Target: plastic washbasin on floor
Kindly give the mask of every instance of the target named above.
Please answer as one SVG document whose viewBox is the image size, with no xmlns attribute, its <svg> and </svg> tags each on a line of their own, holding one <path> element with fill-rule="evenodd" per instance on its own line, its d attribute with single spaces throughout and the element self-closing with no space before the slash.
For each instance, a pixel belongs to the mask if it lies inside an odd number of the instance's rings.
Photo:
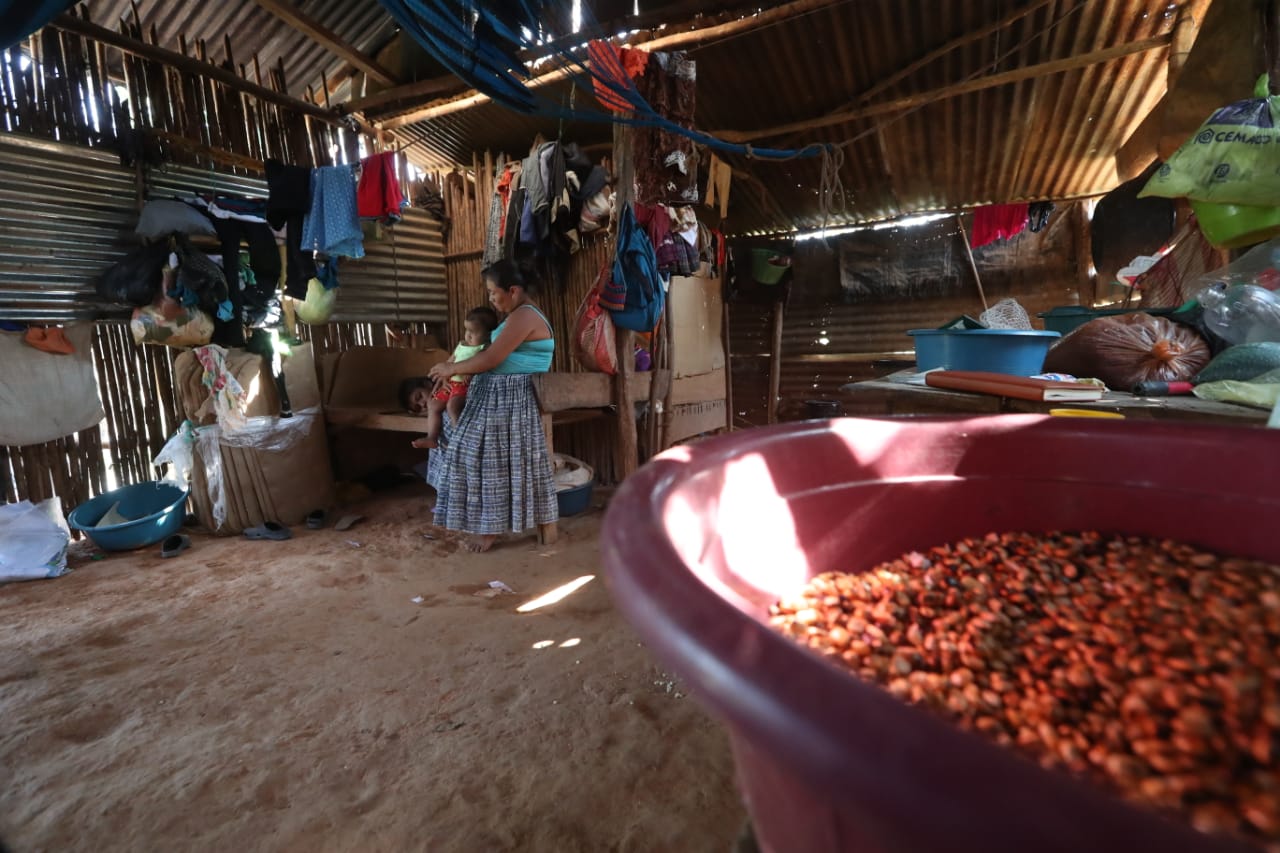
<svg viewBox="0 0 1280 853">
<path fill-rule="evenodd" d="M 111 551 L 132 550 L 157 543 L 182 528 L 188 491 L 170 483 L 150 481 L 120 488 L 93 498 L 74 509 L 67 520 L 72 528 L 83 531 L 101 549 Z M 97 526 L 105 514 L 118 503 L 117 512 L 129 520 L 125 522 L 103 526 Z"/>
<path fill-rule="evenodd" d="M 1280 456 L 1280 434 L 1266 429 L 1025 416 L 820 421 L 745 431 L 666 452 L 623 483 L 610 505 L 601 539 L 606 575 L 615 602 L 655 655 L 688 682 L 692 692 L 728 729 L 742 790 L 760 845 L 767 853 L 966 851 L 977 853 L 1127 853 L 1138 850 L 1202 853 L 1252 850 L 1236 842 L 1208 836 L 1122 802 L 1064 774 L 1049 771 L 859 679 L 766 626 L 768 605 L 824 570 L 865 570 L 903 553 L 993 531 L 1090 529 L 1181 540 L 1223 553 L 1280 562 L 1280 538 L 1271 533 L 1280 502 L 1269 468 L 1254 460 Z"/>
</svg>

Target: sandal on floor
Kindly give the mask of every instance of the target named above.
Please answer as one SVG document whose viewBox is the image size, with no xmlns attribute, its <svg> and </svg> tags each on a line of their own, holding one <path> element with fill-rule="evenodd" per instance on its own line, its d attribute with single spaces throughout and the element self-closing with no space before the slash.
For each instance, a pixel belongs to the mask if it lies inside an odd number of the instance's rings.
<svg viewBox="0 0 1280 853">
<path fill-rule="evenodd" d="M 339 520 L 335 526 L 335 531 L 344 531 L 349 529 L 356 524 L 365 518 L 360 515 L 346 515 Z"/>
<path fill-rule="evenodd" d="M 243 534 L 245 538 L 255 540 L 287 540 L 293 538 L 289 528 L 272 521 L 266 521 L 262 525 L 244 530 Z"/>
<path fill-rule="evenodd" d="M 315 509 L 306 516 L 306 525 L 309 529 L 316 530 L 323 528 L 328 514 L 322 509 Z"/>
<path fill-rule="evenodd" d="M 168 537 L 163 541 L 161 551 L 161 558 L 167 558 L 174 557 L 191 547 L 191 540 L 187 535 L 181 534 L 175 534 Z"/>
</svg>

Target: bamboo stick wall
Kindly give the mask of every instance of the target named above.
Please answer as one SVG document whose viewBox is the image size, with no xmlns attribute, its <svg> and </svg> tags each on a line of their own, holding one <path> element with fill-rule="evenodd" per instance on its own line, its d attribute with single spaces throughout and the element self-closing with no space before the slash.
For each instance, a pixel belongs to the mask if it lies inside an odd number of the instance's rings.
<svg viewBox="0 0 1280 853">
<path fill-rule="evenodd" d="M 360 134 L 339 123 L 314 118 L 282 104 L 266 102 L 212 78 L 194 75 L 54 27 L 46 27 L 9 51 L 0 73 L 0 128 L 92 147 L 136 147 L 135 130 L 148 133 L 164 146 L 166 160 L 258 171 L 268 157 L 310 167 L 360 159 Z M 232 72 L 245 81 L 286 93 L 283 66 L 263 69 L 255 55 L 236 62 L 229 44 L 225 45 Z M 134 12 L 134 20 L 120 23 L 121 34 L 155 46 L 159 41 L 154 27 L 145 32 Z M 205 62 L 209 54 L 204 40 L 181 40 L 181 54 Z M 366 147 L 377 151 L 380 142 L 365 138 Z"/>
<path fill-rule="evenodd" d="M 0 56 L 0 129 L 84 146 L 139 151 L 143 134 L 161 144 L 165 161 L 220 168 L 224 171 L 260 173 L 267 157 L 307 166 L 357 161 L 361 146 L 359 135 L 343 125 L 316 119 L 282 105 L 265 102 L 218 81 L 181 71 L 51 26 Z M 65 512 L 114 483 L 122 485 L 155 478 L 160 473 L 150 462 L 182 422 L 173 382 L 173 349 L 134 345 L 127 324 L 102 322 L 94 330 L 94 364 L 106 419 L 96 427 L 45 444 L 0 448 L 0 494 L 5 502 L 27 499 L 37 501 L 58 496 Z M 302 331 L 313 340 L 317 355 L 361 345 L 389 345 L 386 327 L 377 323 L 341 323 Z M 254 56 L 246 63 L 231 63 L 241 78 L 286 91 L 282 69 L 261 69 Z M 155 44 L 156 32 L 144 32 L 136 18 L 120 25 L 125 36 Z M 181 53 L 203 60 L 208 55 L 204 43 L 182 40 Z M 429 331 L 420 324 L 409 324 L 407 331 L 423 335 Z M 365 139 L 365 149 L 377 150 L 378 142 Z M 412 197 L 414 188 L 405 174 L 403 184 Z M 139 170 L 138 200 L 145 191 Z"/>
<path fill-rule="evenodd" d="M 449 296 L 450 334 L 449 348 L 461 337 L 463 319 L 467 311 L 486 302 L 481 276 L 482 255 L 498 161 L 488 154 L 472 162 L 474 179 L 459 172 L 444 177 L 441 184 L 450 226 L 445 246 L 446 276 Z M 584 237 L 582 247 L 562 270 L 542 269 L 541 291 L 537 302 L 550 319 L 557 343 L 552 369 L 562 372 L 580 372 L 584 370 L 572 356 L 572 339 L 577 311 L 594 284 L 603 264 L 612 259 L 613 246 L 608 234 L 599 232 Z M 607 417 L 555 427 L 555 449 L 591 463 L 602 482 L 617 482 L 613 445 L 613 418 Z"/>
</svg>

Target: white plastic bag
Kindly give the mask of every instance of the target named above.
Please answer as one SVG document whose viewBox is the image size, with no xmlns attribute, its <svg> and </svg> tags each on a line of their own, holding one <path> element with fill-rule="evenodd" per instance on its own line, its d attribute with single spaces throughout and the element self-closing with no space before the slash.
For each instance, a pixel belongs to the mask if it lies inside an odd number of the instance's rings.
<svg viewBox="0 0 1280 853">
<path fill-rule="evenodd" d="M 169 440 L 153 460 L 152 464 L 157 467 L 167 464 L 170 465 L 163 479 L 185 489 L 188 487 L 193 466 L 194 445 L 196 440 L 195 429 L 190 421 L 184 421 L 177 432 Z"/>
<path fill-rule="evenodd" d="M 57 500 L 50 499 L 36 505 L 29 501 L 0 505 L 0 583 L 58 577 L 66 572 L 66 553 L 71 537 Z"/>
<path fill-rule="evenodd" d="M 222 447 L 250 448 L 266 452 L 287 452 L 308 436 L 317 420 L 323 417 L 319 407 L 296 411 L 292 417 L 262 416 L 246 418 L 238 429 L 224 429 L 214 424 L 193 430 L 193 444 L 198 444 L 208 490 L 215 530 L 223 528 L 228 518 L 226 480 L 222 463 Z"/>
</svg>

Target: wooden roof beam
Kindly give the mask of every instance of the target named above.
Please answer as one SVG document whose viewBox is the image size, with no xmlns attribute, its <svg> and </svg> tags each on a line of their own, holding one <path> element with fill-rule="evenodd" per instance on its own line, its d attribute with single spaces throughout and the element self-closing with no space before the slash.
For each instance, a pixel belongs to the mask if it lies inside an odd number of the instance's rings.
<svg viewBox="0 0 1280 853">
<path fill-rule="evenodd" d="M 727 142 L 744 143 L 805 131 L 820 129 L 853 121 L 917 108 L 945 99 L 1053 74 L 1066 72 L 1110 61 L 1134 54 L 1168 47 L 1172 35 L 1166 34 L 1084 54 L 1025 67 L 961 82 L 932 90 L 850 110 L 837 112 L 815 118 L 757 130 L 727 130 L 715 131 L 711 134 Z"/>
<path fill-rule="evenodd" d="M 322 24 L 299 10 L 293 3 L 286 0 L 252 0 L 259 6 L 291 26 L 328 51 L 384 85 L 395 85 L 398 81 L 394 75 L 379 63 L 365 55 Z"/>
<path fill-rule="evenodd" d="M 848 0 L 794 0 L 784 4 L 722 24 L 672 33 L 643 42 L 644 50 L 655 51 L 694 47 L 715 40 L 742 34 L 781 22 L 789 18 L 843 3 Z M 396 128 L 426 120 L 437 118 L 484 104 L 491 100 L 488 96 L 473 90 L 458 98 L 442 103 L 429 106 L 387 119 L 381 123 L 388 128 Z M 524 84 L 529 88 L 539 88 L 571 77 L 572 70 L 559 68 L 533 78 Z"/>
<path fill-rule="evenodd" d="M 453 75 L 443 76 L 407 83 L 360 98 L 354 98 L 335 107 L 343 113 L 364 112 L 401 101 L 466 93 L 469 89 L 461 79 Z M 670 8 L 635 16 L 628 16 L 595 26 L 574 34 L 556 39 L 540 47 L 538 52 L 526 51 L 521 55 L 527 62 L 548 56 L 554 51 L 578 46 L 594 39 L 616 37 L 619 33 L 651 30 L 669 21 Z M 726 11 L 727 0 L 699 0 L 699 2 L 681 4 L 680 13 L 690 16 L 681 27 L 689 25 L 701 16 Z M 632 42 L 646 42 L 650 38 L 640 38 Z M 753 4 L 749 13 L 754 13 L 757 7 Z"/>
</svg>

